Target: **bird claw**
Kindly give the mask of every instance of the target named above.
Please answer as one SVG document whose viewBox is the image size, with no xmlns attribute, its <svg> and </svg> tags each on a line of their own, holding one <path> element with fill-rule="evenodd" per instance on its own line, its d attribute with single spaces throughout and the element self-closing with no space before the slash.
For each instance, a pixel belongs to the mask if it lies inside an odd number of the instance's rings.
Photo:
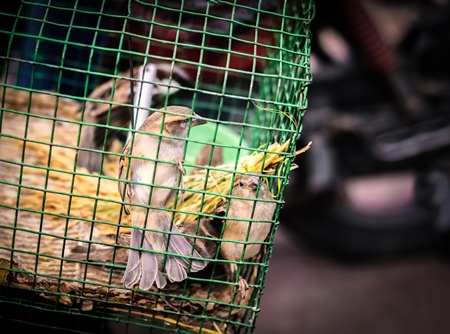
<svg viewBox="0 0 450 334">
<path fill-rule="evenodd" d="M 238 290 L 240 293 L 242 299 L 245 299 L 246 295 L 246 291 L 249 290 L 249 287 L 246 280 L 241 276 L 240 275 L 238 282 L 239 287 Z"/>
<path fill-rule="evenodd" d="M 178 197 L 181 202 L 185 201 L 184 200 L 184 196 L 186 187 L 183 181 L 182 180 L 181 178 L 180 180 L 180 185 L 179 185 L 181 189 L 178 192 Z"/>
<path fill-rule="evenodd" d="M 184 161 L 185 160 L 179 160 L 177 163 L 177 164 L 178 169 L 183 173 L 181 174 L 186 175 L 186 171 L 183 165 Z"/>
</svg>

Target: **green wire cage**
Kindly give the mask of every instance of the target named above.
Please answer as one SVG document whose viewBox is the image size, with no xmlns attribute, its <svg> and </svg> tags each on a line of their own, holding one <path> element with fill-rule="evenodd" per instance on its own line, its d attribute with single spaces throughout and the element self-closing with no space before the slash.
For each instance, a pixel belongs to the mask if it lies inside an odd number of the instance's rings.
<svg viewBox="0 0 450 334">
<path fill-rule="evenodd" d="M 307 104 L 306 93 L 310 81 L 310 24 L 314 7 L 312 0 L 284 1 L 242 0 L 238 1 L 72 0 L 24 0 L 0 5 L 0 303 L 2 319 L 21 325 L 36 325 L 67 332 L 88 333 L 133 332 L 139 327 L 149 332 L 174 331 L 181 333 L 250 333 L 254 331 L 284 192 L 295 155 L 301 152 L 296 146 Z M 123 201 L 118 190 L 118 171 L 124 143 L 135 138 L 141 117 L 172 105 L 187 106 L 209 123 L 190 129 L 184 154 L 184 195 L 163 209 L 171 215 L 171 221 L 209 264 L 201 271 L 189 272 L 185 281 L 168 283 L 162 290 L 153 285 L 149 290 L 125 287 L 121 282 L 130 248 L 131 219 L 123 211 Z M 241 174 L 257 176 L 273 193 L 268 202 L 277 203 L 273 218 L 265 222 L 252 218 L 240 220 L 256 224 L 270 224 L 270 232 L 264 240 L 248 242 L 250 228 L 244 241 L 227 240 L 247 246 L 258 243 L 261 251 L 253 258 L 225 259 L 221 252 L 234 182 Z M 237 264 L 239 275 L 245 278 L 249 287 L 244 300 L 238 290 L 239 282 L 226 275 L 231 262 Z M 217 207 L 226 208 L 220 216 Z"/>
</svg>

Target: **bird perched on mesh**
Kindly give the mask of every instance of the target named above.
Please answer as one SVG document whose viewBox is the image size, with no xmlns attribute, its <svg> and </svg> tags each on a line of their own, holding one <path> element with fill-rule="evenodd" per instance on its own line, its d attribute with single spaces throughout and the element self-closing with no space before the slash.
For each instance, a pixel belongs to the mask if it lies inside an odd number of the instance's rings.
<svg viewBox="0 0 450 334">
<path fill-rule="evenodd" d="M 224 217 L 224 225 L 222 239 L 231 241 L 222 241 L 220 245 L 220 253 L 223 258 L 230 261 L 237 262 L 250 259 L 261 252 L 262 244 L 266 239 L 271 229 L 271 223 L 276 207 L 276 203 L 262 200 L 274 200 L 268 185 L 258 177 L 246 175 L 241 175 L 236 177 L 232 192 L 232 196 L 244 197 L 241 199 L 233 198 L 226 202 L 216 210 L 216 214 Z M 230 263 L 228 275 L 228 279 L 234 281 L 238 281 L 241 298 L 244 299 L 249 286 L 242 276 L 238 276 L 238 265 L 235 263 Z M 235 220 L 233 218 L 252 219 L 252 221 Z"/>
<path fill-rule="evenodd" d="M 106 129 L 105 125 L 122 128 L 128 128 L 131 118 L 131 108 L 123 104 L 133 104 L 130 83 L 130 71 L 125 71 L 118 74 L 120 78 L 112 79 L 100 85 L 89 94 L 89 98 L 103 101 L 86 101 L 83 122 L 98 124 L 98 126 L 83 125 L 81 132 L 80 147 L 89 149 L 102 150 L 105 144 L 105 150 L 109 152 L 113 140 L 120 131 L 113 128 Z M 152 85 L 151 92 L 152 97 L 151 104 L 147 106 L 154 108 L 163 103 L 167 95 L 171 95 L 179 91 L 180 86 L 192 86 L 191 82 L 184 70 L 170 64 L 161 63 L 155 65 L 156 71 L 154 81 L 158 85 Z M 77 162 L 78 166 L 87 168 L 91 172 L 99 172 L 101 164 L 101 160 L 102 154 L 94 151 L 80 150 Z M 133 77 L 136 81 L 133 85 L 134 88 L 138 82 L 137 80 L 143 80 L 140 76 L 143 70 L 144 65 L 133 68 Z M 135 95 L 139 94 L 138 89 L 135 88 Z"/>
<path fill-rule="evenodd" d="M 141 255 L 139 251 L 131 249 L 122 282 L 127 287 L 131 287 L 140 281 L 140 289 L 149 289 L 155 281 L 160 289 L 166 285 L 166 280 L 161 271 L 165 257 L 165 270 L 170 281 L 183 281 L 187 276 L 186 270 L 190 267 L 191 272 L 201 271 L 207 264 L 198 253 L 174 225 L 168 212 L 158 209 L 167 207 L 174 199 L 177 192 L 176 188 L 183 189 L 184 185 L 181 178 L 180 173 L 185 174 L 183 159 L 186 142 L 184 140 L 188 134 L 189 125 L 196 126 L 207 123 L 204 119 L 200 118 L 187 107 L 171 106 L 166 109 L 167 113 L 162 109 L 149 116 L 138 130 L 150 133 L 148 134 L 137 133 L 126 144 L 119 162 L 119 179 L 123 180 L 119 185 L 119 191 L 123 199 L 125 212 L 131 215 L 133 226 L 152 230 L 133 229 L 131 233 L 131 247 L 174 254 L 165 256 L 151 252 L 143 251 Z M 140 182 L 145 184 L 130 183 L 126 181 Z M 161 132 L 162 136 L 172 136 L 171 138 L 158 136 Z M 141 158 L 153 159 L 147 161 Z M 190 261 L 190 257 L 196 258 Z"/>
</svg>

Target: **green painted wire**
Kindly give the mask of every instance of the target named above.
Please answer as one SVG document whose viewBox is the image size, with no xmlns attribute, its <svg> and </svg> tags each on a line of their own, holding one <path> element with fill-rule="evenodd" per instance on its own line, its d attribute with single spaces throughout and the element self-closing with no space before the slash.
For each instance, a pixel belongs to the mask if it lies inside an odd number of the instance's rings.
<svg viewBox="0 0 450 334">
<path fill-rule="evenodd" d="M 34 272 L 37 273 L 38 271 L 38 262 L 40 250 L 41 237 L 41 233 L 38 233 L 38 237 L 36 247 L 36 253 Z M 39 48 L 40 44 L 40 38 L 42 34 L 44 27 L 43 23 L 38 33 L 38 38 L 36 42 L 36 52 Z M 32 91 L 30 91 L 29 99 L 27 105 L 27 113 L 32 114 L 31 109 Z M 24 138 L 27 138 L 28 127 L 30 118 L 27 114 L 25 125 L 25 129 Z M 24 164 L 25 160 L 26 142 L 23 143 L 21 162 Z M 39 226 L 39 232 L 42 232 L 43 220 L 44 216 L 43 213 L 40 217 Z M 46 210 L 45 209 L 45 205 L 46 193 L 44 192 L 42 200 L 42 211 Z M 32 70 L 30 86 L 33 87 L 34 76 L 35 72 L 34 66 Z M 45 175 L 44 188 L 47 188 L 48 182 L 48 177 L 49 173 L 48 170 Z M 22 165 L 19 174 L 19 184 L 22 184 L 23 169 Z M 37 60 L 38 55 L 37 51 L 33 56 L 33 61 Z M 18 194 L 16 206 L 19 207 L 20 194 Z M 49 153 L 49 158 L 47 167 L 49 167 L 51 150 L 50 148 Z M 48 11 L 47 9 L 44 15 L 44 21 L 48 14 Z M 34 280 L 36 283 L 37 276 L 38 275 L 34 275 Z M 35 298 L 35 295 L 32 295 L 32 302 Z M 53 132 L 50 137 L 52 142 L 53 136 Z M 14 245 L 12 248 L 14 249 Z"/>
<path fill-rule="evenodd" d="M 209 13 L 210 1 L 205 13 L 195 13 L 186 9 L 183 2 L 180 9 L 170 9 L 181 14 L 178 20 L 176 41 L 166 43 L 174 47 L 173 56 L 168 58 L 152 55 L 154 61 L 164 60 L 172 62 L 172 69 L 176 63 L 188 66 L 197 66 L 197 77 L 194 88 L 186 88 L 187 91 L 191 91 L 193 95 L 192 105 L 194 109 L 198 107 L 203 108 L 209 106 L 200 101 L 201 96 L 208 95 L 214 98 L 214 104 L 217 108 L 218 114 L 216 125 L 214 140 L 217 136 L 218 124 L 225 124 L 240 129 L 240 147 L 245 135 L 251 137 L 253 147 L 265 144 L 258 151 L 265 152 L 273 138 L 281 140 L 292 137 L 293 142 L 298 139 L 301 129 L 300 125 L 306 106 L 306 99 L 307 85 L 310 81 L 309 64 L 309 39 L 307 27 L 308 18 L 302 19 L 287 14 L 286 8 L 280 13 L 271 13 L 261 9 L 261 1 L 258 8 L 252 8 L 256 13 L 257 21 L 254 25 L 240 22 L 234 17 L 236 9 L 248 9 L 248 7 L 232 2 L 220 2 L 232 6 L 232 13 L 229 19 L 230 29 L 225 35 L 207 31 L 208 18 L 217 18 Z M 227 324 L 242 328 L 245 333 L 254 331 L 254 320 L 258 313 L 259 302 L 264 284 L 273 243 L 273 232 L 268 244 L 268 252 L 260 263 L 252 264 L 260 269 L 254 284 L 253 302 L 247 309 L 248 314 L 245 318 L 249 323 L 227 319 Z M 279 45 L 268 47 L 270 55 L 266 56 L 257 56 L 257 47 L 267 46 L 258 42 L 258 31 L 253 41 L 243 40 L 233 35 L 233 27 L 238 25 L 244 27 L 257 27 L 261 31 L 276 31 L 280 34 Z M 68 149 L 75 149 L 76 147 L 52 143 L 54 139 L 53 133 L 49 142 L 40 142 L 50 146 L 47 166 L 33 166 L 25 162 L 24 157 L 27 142 L 39 142 L 38 140 L 28 139 L 25 131 L 24 138 L 24 146 L 21 163 L 18 164 L 21 171 L 18 184 L 0 181 L 0 184 L 8 184 L 17 186 L 19 197 L 22 188 L 28 189 L 33 187 L 22 185 L 22 172 L 25 167 L 29 167 L 46 170 L 46 177 L 44 189 L 46 193 L 54 192 L 47 189 L 49 172 L 59 170 L 50 167 L 50 161 L 52 154 L 52 147 L 64 147 Z M 254 46 L 252 71 L 236 70 L 229 68 L 231 55 L 247 56 L 246 54 L 232 50 L 231 46 L 232 42 L 244 42 Z M 177 38 L 181 32 L 197 32 L 192 29 L 181 26 L 181 16 L 185 14 L 196 15 L 200 18 L 204 18 L 203 30 L 197 31 L 203 35 L 201 41 L 198 45 L 182 42 Z M 136 51 L 122 50 L 123 37 L 134 38 L 140 36 L 130 32 L 123 27 L 122 31 L 109 30 L 110 33 L 119 33 L 121 41 L 117 56 L 117 64 L 121 58 L 133 56 L 142 57 L 142 53 Z M 16 202 L 16 207 L 8 206 L 12 209 L 16 209 L 16 216 L 13 231 L 20 231 L 17 225 L 19 211 L 26 212 L 34 212 L 41 215 L 41 228 L 37 233 L 40 239 L 40 235 L 53 235 L 42 230 L 42 222 L 44 215 L 52 215 L 53 213 L 45 211 L 45 193 L 41 210 L 31 210 L 19 207 L 19 201 Z M 286 22 L 286 29 L 274 29 L 258 27 L 261 14 L 272 14 L 280 18 L 282 22 Z M 228 87 L 229 78 L 235 74 L 250 76 L 250 88 L 242 95 L 238 88 Z M 204 64 L 204 52 L 212 51 L 226 55 L 226 68 L 220 68 L 210 65 Z M 199 84 L 202 71 L 211 69 L 223 71 L 223 80 L 212 85 Z M 186 47 L 198 49 L 200 53 L 199 61 L 187 61 L 176 59 L 177 49 Z M 257 107 L 253 107 L 250 100 L 255 101 L 265 106 L 271 105 L 277 110 L 287 110 L 289 114 L 294 116 L 298 126 L 293 126 L 291 120 L 282 114 L 274 112 L 259 112 Z M 281 181 L 281 194 L 288 182 L 288 174 L 291 161 L 288 159 L 285 165 L 280 166 L 280 174 L 270 178 L 272 182 Z M 219 120 L 221 115 L 230 115 L 238 112 L 238 105 L 234 101 L 245 100 L 244 114 L 242 121 Z M 207 36 L 218 37 L 224 37 L 228 39 L 228 45 L 224 50 L 206 45 Z M 31 115 L 30 105 L 28 105 L 27 124 L 35 117 L 48 119 L 54 122 L 61 121 L 68 123 L 77 123 L 80 127 L 89 123 L 57 119 L 56 110 L 54 116 Z M 109 318 L 127 324 L 132 323 L 138 324 L 139 320 L 130 313 L 126 314 Z M 90 175 L 77 172 L 76 164 L 72 172 L 66 171 L 59 172 L 73 174 L 72 183 L 69 192 L 64 194 L 72 197 L 81 195 L 73 194 L 75 175 Z M 108 76 L 91 67 L 90 61 L 86 70 L 69 69 L 90 75 L 101 76 Z M 190 316 L 200 320 L 200 327 L 204 326 L 208 320 L 222 321 L 209 316 L 204 311 L 203 314 Z M 269 71 L 263 74 L 255 73 L 257 60 L 266 61 Z M 65 68 L 62 58 L 60 66 L 47 65 L 35 57 L 34 63 L 57 68 L 60 72 L 58 83 L 62 81 L 61 72 Z M 262 78 L 263 82 L 260 88 L 261 96 L 253 96 L 253 88 L 255 83 Z M 153 4 L 137 1 L 142 4 L 154 7 L 153 16 L 157 10 L 168 10 L 161 4 Z M 106 319 L 110 316 L 105 307 L 102 312 L 94 311 L 98 318 Z M 97 46 L 93 40 L 91 56 L 96 49 L 109 52 L 114 50 L 104 47 Z M 152 42 L 160 42 L 151 35 L 145 37 L 147 41 L 146 54 Z M 77 218 L 71 216 L 70 211 L 71 200 L 66 215 L 55 215 L 67 220 Z M 180 315 L 183 301 L 181 301 L 178 314 L 169 310 L 165 312 L 174 316 L 180 321 Z M 282 205 L 278 205 L 275 217 L 274 232 L 277 228 L 279 212 Z M 285 153 L 285 157 L 292 158 L 296 148 L 291 144 L 290 151 Z M 83 46 L 79 43 L 70 42 L 66 40 L 61 42 L 65 49 L 68 45 Z M 81 196 L 100 201 L 98 187 L 97 192 L 89 196 Z M 98 186 L 103 179 L 116 180 L 105 176 L 96 176 L 98 180 Z M 64 239 L 64 243 L 72 239 L 67 236 L 67 227 L 64 235 L 58 237 Z M 83 284 L 87 283 L 86 272 L 82 279 L 73 281 Z M 117 129 L 109 124 L 109 119 L 104 126 L 106 130 Z M 37 43 L 49 40 L 45 36 L 39 35 Z M 58 97 L 71 97 L 58 92 L 49 94 Z M 225 98 L 233 99 L 231 108 L 225 104 Z M 96 205 L 95 205 L 91 222 L 96 223 Z M 127 18 L 136 22 L 145 23 L 145 20 L 137 18 Z M 40 243 L 38 243 L 36 252 L 30 253 L 39 257 Z M 9 54 L 6 56 L 11 60 L 22 61 Z M 154 24 L 160 27 L 170 27 L 170 25 L 159 23 Z M 249 135 L 245 128 L 251 129 L 256 136 Z M 153 328 L 169 329 L 165 326 L 159 326 L 155 323 Z M 1 109 L 2 117 L 4 112 L 21 113 L 13 110 L 9 111 Z M 182 333 L 191 331 L 179 327 L 178 331 Z M 15 36 L 29 37 L 28 35 L 17 32 Z M 119 226 L 120 222 L 105 222 L 115 226 Z M 89 28 L 100 33 L 99 24 L 94 28 Z M 164 103 L 166 105 L 173 100 L 167 97 Z M 256 121 L 248 117 L 253 114 L 257 115 Z M 53 5 L 40 5 L 46 8 L 55 8 Z M 78 8 L 76 12 L 92 13 Z M 233 147 L 233 145 L 217 144 L 222 147 Z M 297 46 L 295 39 L 302 39 L 301 43 Z M 84 98 L 84 101 L 99 102 L 88 98 Z M 115 265 L 109 265 L 111 275 Z M 288 26 L 287 22 L 295 22 L 294 26 Z M 292 74 L 299 74 L 300 78 L 293 78 Z M 58 259 L 64 260 L 64 253 L 62 253 Z M 64 294 L 56 292 L 57 299 Z M 183 296 L 186 292 L 187 281 L 183 290 Z M 106 301 L 107 305 L 114 305 L 114 302 Z M 67 8 L 61 7 L 57 9 L 67 11 Z M 29 90 L 31 96 L 36 90 Z M 102 150 L 98 150 L 101 154 L 105 147 L 105 142 Z M 15 136 L 1 135 L 6 138 Z M 289 50 L 291 44 L 296 47 Z M 86 78 L 85 95 L 88 80 Z M 76 28 L 72 21 L 70 26 Z M 47 23 L 44 17 L 42 24 Z M 302 89 L 302 95 L 297 93 Z M 146 322 L 141 324 L 143 326 L 147 326 Z M 212 261 L 217 264 L 221 261 Z M 239 305 L 230 305 L 235 308 Z M 4 86 L 8 87 L 5 80 Z M 13 246 L 10 253 L 14 252 Z M 208 295 L 212 292 L 209 288 Z M 271 73 L 270 68 L 275 69 Z M 202 192 L 203 196 L 208 192 Z M 98 244 L 92 241 L 92 245 Z M 102 16 L 111 15 L 106 13 Z M 277 83 L 274 88 L 273 82 Z M 128 106 L 133 107 L 131 102 Z M 214 281 L 211 276 L 210 282 Z M 304 10 L 306 5 L 302 4 Z M 220 89 L 215 92 L 216 87 Z"/>
<path fill-rule="evenodd" d="M 60 90 L 60 84 L 62 80 L 62 71 L 66 53 L 67 53 L 67 44 L 64 44 L 63 47 L 60 65 L 61 67 L 60 72 L 59 70 L 58 85 L 56 91 L 59 92 Z M 73 24 L 76 11 L 76 7 L 78 6 L 78 0 L 75 1 L 74 7 L 74 11 L 71 17 L 68 29 L 67 30 L 65 42 L 67 42 L 69 38 Z M 69 219 L 65 219 L 65 223 L 64 236 L 62 244 L 61 257 L 64 258 L 64 254 L 66 250 L 66 241 L 69 222 Z M 52 151 L 53 147 L 52 145 L 55 131 L 56 121 L 53 121 L 53 124 L 50 142 L 49 153 L 49 157 L 47 165 L 50 169 Z M 70 216 L 70 212 L 72 203 L 72 196 L 69 197 L 67 211 L 67 215 Z M 70 193 L 73 193 L 75 180 L 75 176 L 76 175 L 72 174 L 72 181 L 70 187 Z M 63 278 L 63 269 L 64 263 L 62 260 L 60 263 L 59 276 Z M 56 97 L 56 101 L 55 106 L 54 115 L 55 119 L 57 117 L 57 113 L 59 97 Z M 46 173 L 46 181 L 44 189 L 47 190 L 48 179 L 49 175 L 49 170 Z M 60 288 L 61 280 L 58 278 L 57 291 L 60 291 L 61 287 Z M 55 301 L 55 308 L 59 302 L 58 295 Z M 76 161 L 74 161 L 74 172 L 76 169 Z M 43 203 L 43 211 L 44 209 L 45 202 Z M 41 224 L 42 226 L 43 222 L 42 220 Z"/>
</svg>

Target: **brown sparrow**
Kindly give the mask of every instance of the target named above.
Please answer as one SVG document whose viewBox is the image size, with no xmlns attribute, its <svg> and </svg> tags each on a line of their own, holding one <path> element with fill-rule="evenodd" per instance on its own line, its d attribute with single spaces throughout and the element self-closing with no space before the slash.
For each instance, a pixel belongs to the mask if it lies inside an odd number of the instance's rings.
<svg viewBox="0 0 450 334">
<path fill-rule="evenodd" d="M 128 261 L 122 281 L 126 287 L 132 287 L 140 280 L 140 288 L 146 290 L 150 288 L 155 281 L 158 288 L 163 288 L 166 284 L 166 278 L 161 274 L 164 258 L 164 254 L 149 252 L 147 250 L 170 253 L 165 258 L 165 270 L 170 281 L 183 281 L 187 276 L 186 272 L 190 264 L 190 272 L 196 272 L 202 270 L 207 264 L 198 253 L 174 225 L 168 212 L 158 209 L 166 207 L 172 202 L 177 192 L 176 188 L 184 188 L 180 173 L 186 174 L 182 164 L 186 144 L 185 139 L 190 125 L 195 126 L 207 123 L 187 107 L 171 106 L 166 108 L 167 114 L 162 108 L 148 117 L 139 129 L 149 134 L 137 133 L 126 144 L 119 162 L 119 179 L 124 181 L 119 183 L 119 192 L 123 199 L 125 213 L 131 214 L 132 224 L 141 229 L 133 229 L 131 233 L 131 248 L 144 248 L 141 257 L 138 250 L 130 249 Z M 145 184 L 130 183 L 126 181 L 140 182 Z M 173 138 L 162 137 L 171 135 Z M 145 160 L 140 158 L 146 158 L 152 160 Z"/>
<path fill-rule="evenodd" d="M 216 167 L 223 164 L 223 152 L 222 147 L 218 146 L 213 147 L 212 145 L 205 145 L 201 150 L 198 155 L 196 159 L 195 164 L 199 166 L 205 166 Z M 203 169 L 200 167 L 193 167 L 190 172 L 190 175 L 197 173 Z"/>
<path fill-rule="evenodd" d="M 244 199 L 231 199 L 216 210 L 216 214 L 225 216 L 224 219 L 225 226 L 223 230 L 222 241 L 220 247 L 220 254 L 224 259 L 236 262 L 247 260 L 259 254 L 262 247 L 261 243 L 265 241 L 271 229 L 271 221 L 273 218 L 276 207 L 276 202 L 257 201 L 258 199 L 269 200 L 274 200 L 268 185 L 258 177 L 246 175 L 240 175 L 235 178 L 232 194 L 234 196 L 244 197 Z M 229 280 L 235 281 L 238 280 L 239 288 L 242 299 L 244 299 L 248 286 L 246 281 L 242 276 L 237 277 L 237 273 L 238 267 L 236 263 L 230 263 Z M 240 220 L 233 220 L 233 218 L 252 219 L 252 222 Z M 236 241 L 240 243 L 232 242 Z"/>
<path fill-rule="evenodd" d="M 96 87 L 89 95 L 89 99 L 103 100 L 99 102 L 93 101 L 86 101 L 83 121 L 97 125 L 83 125 L 81 131 L 80 147 L 89 149 L 102 150 L 105 144 L 105 150 L 109 151 L 113 140 L 119 132 L 117 129 L 109 128 L 107 132 L 105 125 L 109 125 L 115 127 L 128 128 L 131 118 L 131 108 L 123 104 L 132 104 L 130 81 L 135 79 L 134 88 L 134 95 L 140 94 L 137 88 L 144 65 L 133 68 L 133 79 L 129 78 L 130 74 L 129 70 L 119 73 L 120 78 L 110 80 Z M 167 96 L 174 94 L 180 90 L 180 86 L 193 86 L 185 71 L 178 67 L 165 63 L 154 64 L 156 67 L 156 76 L 154 81 L 156 84 L 152 85 L 152 98 L 151 103 L 146 107 L 152 107 L 154 108 L 163 103 Z M 102 153 L 89 150 L 80 150 L 77 162 L 78 166 L 85 167 L 91 172 L 99 172 L 101 163 Z"/>
</svg>

